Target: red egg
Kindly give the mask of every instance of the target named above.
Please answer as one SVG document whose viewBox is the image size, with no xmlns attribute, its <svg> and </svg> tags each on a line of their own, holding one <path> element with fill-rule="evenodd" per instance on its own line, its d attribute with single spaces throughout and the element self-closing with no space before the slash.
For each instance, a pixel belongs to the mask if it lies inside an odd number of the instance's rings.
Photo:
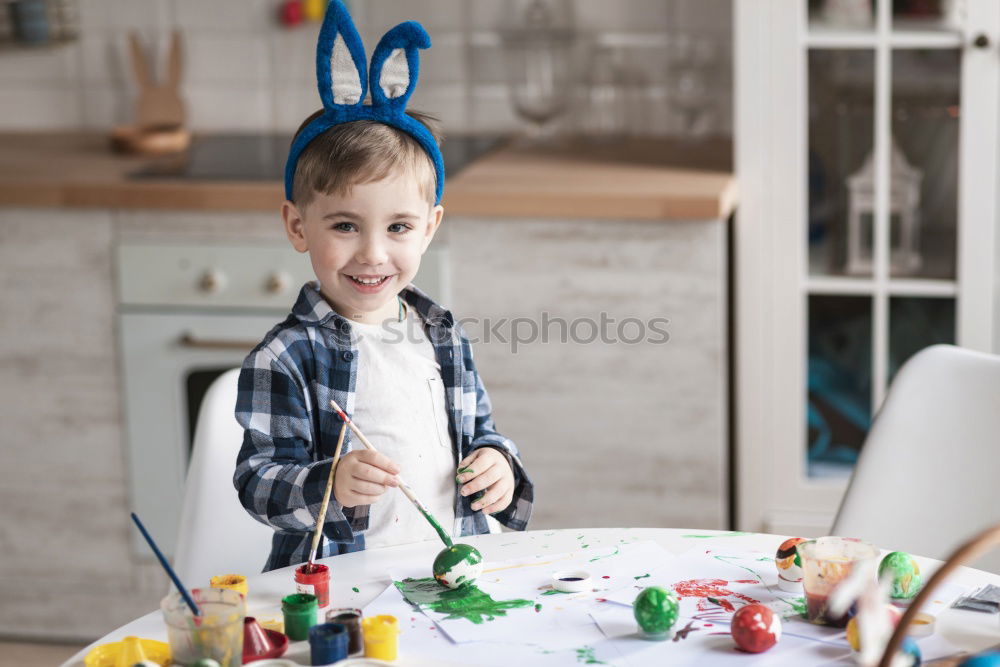
<svg viewBox="0 0 1000 667">
<path fill-rule="evenodd" d="M 733 616 L 731 624 L 731 634 L 738 648 L 751 653 L 760 653 L 768 650 L 780 640 L 781 634 L 781 618 L 767 606 L 760 604 L 749 604 L 738 609 Z"/>
</svg>

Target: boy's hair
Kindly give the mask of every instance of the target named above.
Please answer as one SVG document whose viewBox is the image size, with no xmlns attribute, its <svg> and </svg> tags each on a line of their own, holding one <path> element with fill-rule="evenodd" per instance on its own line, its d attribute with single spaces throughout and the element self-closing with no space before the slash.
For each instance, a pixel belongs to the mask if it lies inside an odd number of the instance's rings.
<svg viewBox="0 0 1000 667">
<path fill-rule="evenodd" d="M 355 185 L 379 181 L 388 176 L 396 169 L 402 168 L 418 180 L 421 192 L 433 206 L 436 190 L 436 176 L 434 164 L 420 144 L 406 132 L 389 125 L 373 120 L 358 120 L 337 125 L 317 136 L 301 152 L 295 170 L 292 192 L 294 203 L 302 210 L 312 202 L 316 194 L 342 194 Z M 405 112 L 426 127 L 440 146 L 442 139 L 435 117 L 416 111 Z M 325 112 L 320 110 L 308 117 L 296 132 L 296 138 L 310 122 Z"/>
</svg>

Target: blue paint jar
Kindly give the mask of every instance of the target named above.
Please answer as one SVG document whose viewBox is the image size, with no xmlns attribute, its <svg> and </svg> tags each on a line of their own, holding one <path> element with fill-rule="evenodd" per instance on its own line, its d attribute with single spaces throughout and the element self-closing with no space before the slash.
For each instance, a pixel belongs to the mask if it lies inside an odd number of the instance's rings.
<svg viewBox="0 0 1000 667">
<path fill-rule="evenodd" d="M 326 665 L 348 658 L 349 637 L 347 627 L 340 623 L 325 623 L 312 626 L 309 631 L 311 665 Z"/>
</svg>

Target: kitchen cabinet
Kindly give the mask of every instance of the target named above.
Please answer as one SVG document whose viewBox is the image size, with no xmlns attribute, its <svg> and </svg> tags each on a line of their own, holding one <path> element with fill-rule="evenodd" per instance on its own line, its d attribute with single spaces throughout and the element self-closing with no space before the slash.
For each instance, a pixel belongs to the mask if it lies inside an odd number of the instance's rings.
<svg viewBox="0 0 1000 667">
<path fill-rule="evenodd" d="M 941 341 L 984 351 L 1000 351 L 996 184 L 997 176 L 1000 4 L 986 0 L 939 4 L 964 10 L 920 17 L 906 15 L 907 4 L 878 0 L 853 16 L 838 15 L 845 3 L 776 0 L 766 3 L 735 3 L 736 45 L 736 169 L 741 188 L 741 206 L 735 228 L 736 377 L 738 528 L 783 534 L 822 535 L 829 529 L 866 433 L 897 370 L 913 352 Z"/>
</svg>

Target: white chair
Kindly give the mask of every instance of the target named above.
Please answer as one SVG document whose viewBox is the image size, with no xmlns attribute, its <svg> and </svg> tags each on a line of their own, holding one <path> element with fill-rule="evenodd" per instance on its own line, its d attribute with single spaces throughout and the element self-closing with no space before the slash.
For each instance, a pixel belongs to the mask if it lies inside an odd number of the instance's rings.
<svg viewBox="0 0 1000 667">
<path fill-rule="evenodd" d="M 945 345 L 937 345 L 922 350 L 905 363 L 899 371 L 869 433 L 831 533 L 862 538 L 881 547 L 944 559 L 961 543 L 989 525 L 1000 521 L 1000 357 Z M 971 565 L 1000 573 L 1000 556 L 994 553 Z"/>
<path fill-rule="evenodd" d="M 181 581 L 190 588 L 207 587 L 211 576 L 223 574 L 256 575 L 262 570 L 269 554 L 273 530 L 250 517 L 240 503 L 232 479 L 237 455 L 242 443 L 243 429 L 234 417 L 239 369 L 232 369 L 219 376 L 209 388 L 201 404 L 187 477 L 173 565 Z"/>
</svg>

